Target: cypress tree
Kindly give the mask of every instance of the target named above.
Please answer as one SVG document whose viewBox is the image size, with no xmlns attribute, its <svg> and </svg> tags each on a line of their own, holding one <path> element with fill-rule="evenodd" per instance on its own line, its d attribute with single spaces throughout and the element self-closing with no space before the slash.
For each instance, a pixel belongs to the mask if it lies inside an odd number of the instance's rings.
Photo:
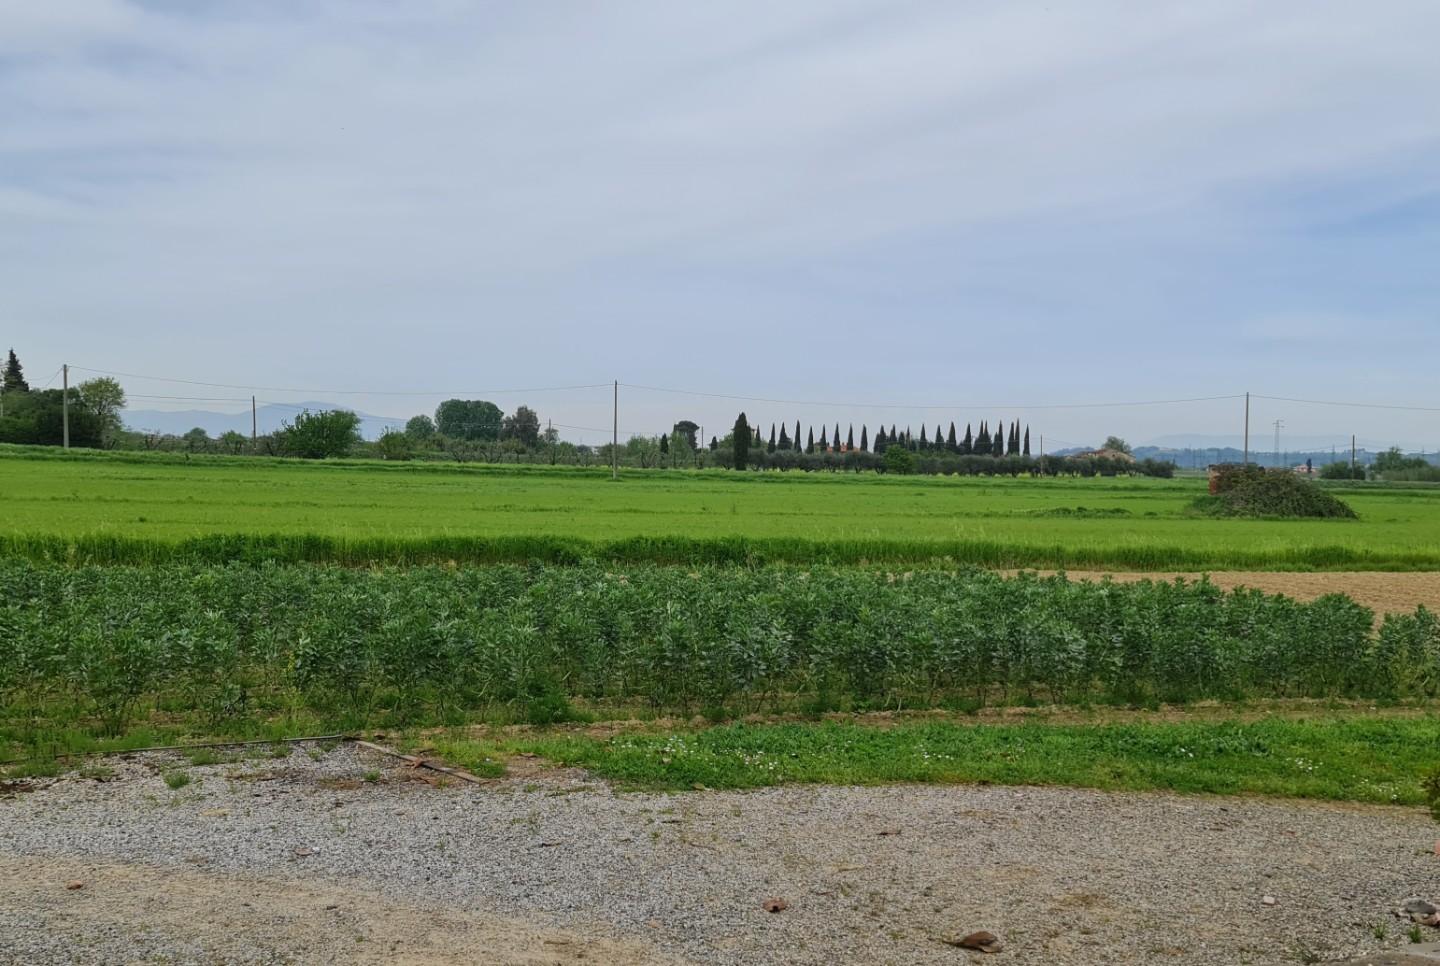
<svg viewBox="0 0 1440 966">
<path fill-rule="evenodd" d="M 24 377 L 23 369 L 13 348 L 10 348 L 3 375 L 3 389 L 4 393 L 29 392 L 29 387 Z"/>
<path fill-rule="evenodd" d="M 839 425 L 837 421 L 832 439 L 833 439 L 833 447 L 837 453 L 840 451 L 840 441 L 841 437 Z"/>
<path fill-rule="evenodd" d="M 986 421 L 981 421 L 974 445 L 974 452 L 979 455 L 990 455 L 991 447 L 991 441 Z"/>
<path fill-rule="evenodd" d="M 928 448 L 928 444 L 926 434 L 926 428 L 923 422 L 919 442 L 919 449 L 924 450 Z"/>
<path fill-rule="evenodd" d="M 741 411 L 733 427 L 733 434 L 735 469 L 744 470 L 748 464 L 749 451 L 752 440 L 752 433 L 745 413 Z"/>
<path fill-rule="evenodd" d="M 781 423 L 777 447 L 781 450 L 787 450 L 791 449 L 792 444 L 787 432 L 786 426 Z"/>
<path fill-rule="evenodd" d="M 767 453 L 774 453 L 777 448 L 776 426 L 772 422 L 772 427 L 767 449 Z"/>
<path fill-rule="evenodd" d="M 946 444 L 948 451 L 952 453 L 958 453 L 958 448 L 957 437 L 955 424 L 951 420 Z"/>
<path fill-rule="evenodd" d="M 709 444 L 710 451 L 714 452 L 718 450 L 718 439 L 712 435 L 712 438 Z"/>
<path fill-rule="evenodd" d="M 863 452 L 869 450 L 868 429 L 866 425 L 862 424 L 862 433 L 861 437 L 860 448 Z"/>
<path fill-rule="evenodd" d="M 853 424 L 850 424 L 847 429 L 847 438 L 845 447 L 846 451 L 850 451 L 854 449 L 854 443 Z"/>
<path fill-rule="evenodd" d="M 793 438 L 793 446 L 795 451 L 799 452 L 801 448 L 802 435 L 801 434 L 801 425 L 799 420 L 797 420 L 795 434 Z"/>
<path fill-rule="evenodd" d="M 973 452 L 974 446 L 974 441 L 970 424 L 968 422 L 960 451 L 962 455 L 969 455 Z"/>
<path fill-rule="evenodd" d="M 822 434 L 819 443 L 819 448 L 822 453 L 826 451 L 828 447 L 827 437 L 826 436 L 826 427 L 822 426 Z"/>
<path fill-rule="evenodd" d="M 1031 454 L 1030 430 L 1027 424 L 1025 428 L 1023 444 L 1023 455 L 1028 458 Z"/>
<path fill-rule="evenodd" d="M 887 447 L 888 444 L 886 432 L 883 425 L 878 430 L 875 439 L 875 447 L 874 451 L 877 453 L 883 453 Z"/>
<path fill-rule="evenodd" d="M 1012 425 L 1012 442 L 1009 451 L 1011 455 L 1019 455 L 1021 441 L 1020 434 L 1020 425 L 1017 419 Z"/>
<path fill-rule="evenodd" d="M 998 429 L 994 432 L 992 440 L 992 454 L 997 457 L 1003 456 L 1004 452 L 1003 421 L 1000 424 L 1001 429 Z"/>
<path fill-rule="evenodd" d="M 813 433 L 813 426 L 808 432 L 807 436 L 806 453 L 811 454 L 815 453 L 815 443 Z"/>
<path fill-rule="evenodd" d="M 668 434 L 662 434 L 660 438 L 660 451 L 662 455 L 668 455 L 669 451 L 670 451 Z"/>
<path fill-rule="evenodd" d="M 944 441 L 942 435 L 941 426 L 937 423 L 935 434 L 933 438 L 933 448 L 938 451 L 944 449 Z"/>
</svg>

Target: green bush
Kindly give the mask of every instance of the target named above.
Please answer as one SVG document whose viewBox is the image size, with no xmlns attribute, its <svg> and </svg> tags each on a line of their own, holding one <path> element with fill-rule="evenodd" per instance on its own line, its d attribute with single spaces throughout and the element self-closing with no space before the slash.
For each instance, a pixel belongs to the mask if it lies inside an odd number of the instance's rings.
<svg viewBox="0 0 1440 966">
<path fill-rule="evenodd" d="M 1198 499 L 1193 506 L 1199 511 L 1213 516 L 1313 518 L 1356 518 L 1354 511 L 1345 503 L 1311 482 L 1288 470 L 1268 470 L 1249 465 L 1225 467 L 1216 472 L 1213 494 Z"/>
</svg>

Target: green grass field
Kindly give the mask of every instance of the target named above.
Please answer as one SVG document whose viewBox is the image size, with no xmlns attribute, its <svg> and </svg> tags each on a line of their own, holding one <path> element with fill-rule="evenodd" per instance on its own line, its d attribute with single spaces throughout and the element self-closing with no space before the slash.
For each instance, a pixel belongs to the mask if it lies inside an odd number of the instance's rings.
<svg viewBox="0 0 1440 966">
<path fill-rule="evenodd" d="M 5 508 L 0 530 L 11 552 L 53 557 L 80 540 L 90 560 L 164 559 L 183 540 L 245 534 L 212 553 L 224 556 L 249 543 L 263 556 L 340 561 L 518 560 L 592 553 L 635 559 L 727 559 L 755 554 L 772 560 L 923 560 L 943 557 L 990 566 L 1054 566 L 1138 569 L 1428 569 L 1440 567 L 1440 488 L 1353 486 L 1335 490 L 1361 515 L 1358 521 L 1223 520 L 1192 517 L 1186 505 L 1204 490 L 1204 480 L 944 478 L 830 474 L 625 471 L 617 484 L 604 469 L 457 466 L 453 464 L 305 463 L 239 458 L 148 458 L 142 454 L 90 454 L 66 458 L 0 447 L 0 486 Z M 708 543 L 744 540 L 738 551 L 710 553 Z"/>
</svg>

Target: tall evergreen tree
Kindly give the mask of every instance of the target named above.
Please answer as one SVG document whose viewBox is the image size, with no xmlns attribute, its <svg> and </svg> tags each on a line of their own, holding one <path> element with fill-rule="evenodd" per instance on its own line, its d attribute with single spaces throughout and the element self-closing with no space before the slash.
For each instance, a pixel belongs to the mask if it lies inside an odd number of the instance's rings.
<svg viewBox="0 0 1440 966">
<path fill-rule="evenodd" d="M 875 447 L 874 451 L 877 453 L 883 453 L 888 445 L 888 438 L 883 424 L 877 431 L 875 439 Z"/>
<path fill-rule="evenodd" d="M 785 451 L 791 450 L 792 442 L 789 437 L 785 424 L 781 424 L 779 433 L 778 448 Z"/>
<path fill-rule="evenodd" d="M 921 434 L 919 440 L 919 449 L 924 450 L 928 448 L 928 444 L 926 434 L 926 427 L 922 422 Z"/>
<path fill-rule="evenodd" d="M 1011 455 L 1019 455 L 1021 443 L 1021 438 L 1020 425 L 1018 420 L 1013 423 L 1012 432 L 1012 445 L 1010 449 Z"/>
<path fill-rule="evenodd" d="M 772 427 L 767 449 L 767 453 L 774 453 L 777 448 L 776 426 L 772 422 Z"/>
<path fill-rule="evenodd" d="M 990 455 L 991 451 L 991 442 L 987 424 L 983 419 L 979 426 L 979 430 L 974 443 L 974 452 L 979 455 Z"/>
<path fill-rule="evenodd" d="M 807 436 L 806 453 L 810 454 L 814 454 L 815 450 L 815 442 L 813 432 L 813 427 L 811 427 L 808 432 Z"/>
<path fill-rule="evenodd" d="M 1023 443 L 1023 456 L 1028 457 L 1031 455 L 1030 429 L 1027 424 L 1025 428 Z"/>
<path fill-rule="evenodd" d="M 937 423 L 936 429 L 933 439 L 933 448 L 938 451 L 942 450 L 944 447 L 944 443 L 941 426 Z"/>
<path fill-rule="evenodd" d="M 662 455 L 667 455 L 670 451 L 668 434 L 662 434 L 660 438 L 660 451 Z"/>
<path fill-rule="evenodd" d="M 826 427 L 822 425 L 822 434 L 819 443 L 819 449 L 822 453 L 827 451 L 828 447 L 828 443 L 826 433 Z"/>
<path fill-rule="evenodd" d="M 965 435 L 961 444 L 960 451 L 962 455 L 970 455 L 974 449 L 974 439 L 972 434 L 971 425 L 967 423 Z"/>
<path fill-rule="evenodd" d="M 955 424 L 951 420 L 946 445 L 949 452 L 954 453 L 958 453 L 958 444 Z"/>
<path fill-rule="evenodd" d="M 869 451 L 868 427 L 864 424 L 862 424 L 862 431 L 860 445 L 861 451 Z"/>
<path fill-rule="evenodd" d="M 748 465 L 749 450 L 753 439 L 751 430 L 745 413 L 741 411 L 734 425 L 732 435 L 734 450 L 734 463 L 737 470 L 745 470 Z"/>
<path fill-rule="evenodd" d="M 993 435 L 992 440 L 992 454 L 997 457 L 1004 456 L 1004 439 L 1003 430 L 1004 424 L 1002 420 Z"/>
<path fill-rule="evenodd" d="M 29 387 L 24 377 L 23 369 L 15 352 L 12 347 L 9 351 L 3 375 L 3 389 L 4 393 L 29 392 Z"/>
<path fill-rule="evenodd" d="M 802 444 L 801 425 L 799 420 L 797 420 L 795 434 L 793 438 L 793 447 L 798 453 L 801 449 Z"/>
<path fill-rule="evenodd" d="M 709 444 L 709 448 L 712 453 L 718 450 L 718 440 L 713 434 Z"/>
<path fill-rule="evenodd" d="M 854 443 L 853 424 L 850 424 L 847 428 L 847 435 L 845 447 L 846 451 L 850 451 L 854 449 Z"/>
</svg>

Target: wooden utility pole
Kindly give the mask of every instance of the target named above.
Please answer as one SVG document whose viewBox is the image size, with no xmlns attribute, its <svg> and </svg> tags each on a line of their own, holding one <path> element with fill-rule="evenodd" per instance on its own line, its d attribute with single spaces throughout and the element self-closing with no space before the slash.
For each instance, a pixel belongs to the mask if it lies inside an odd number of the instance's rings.
<svg viewBox="0 0 1440 966">
<path fill-rule="evenodd" d="M 614 382 L 612 438 L 612 480 L 618 480 L 618 379 Z"/>
<path fill-rule="evenodd" d="M 70 448 L 69 415 L 68 382 L 68 364 L 62 364 L 62 428 L 63 448 L 67 450 Z"/>
<path fill-rule="evenodd" d="M 1248 466 L 1249 460 L 1249 439 L 1250 417 L 1250 392 L 1247 391 L 1245 398 L 1245 417 L 1244 440 L 1244 465 Z"/>
</svg>

